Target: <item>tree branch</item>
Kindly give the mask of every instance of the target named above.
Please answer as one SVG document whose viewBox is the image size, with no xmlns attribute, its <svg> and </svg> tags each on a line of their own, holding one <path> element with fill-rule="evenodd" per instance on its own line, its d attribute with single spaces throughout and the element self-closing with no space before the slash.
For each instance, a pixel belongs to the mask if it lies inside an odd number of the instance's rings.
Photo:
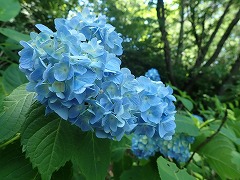
<svg viewBox="0 0 240 180">
<path fill-rule="evenodd" d="M 198 47 L 199 50 L 201 47 L 199 34 L 198 36 L 196 29 L 195 14 L 195 9 L 198 4 L 193 6 L 192 7 L 190 3 L 190 14 L 191 12 L 190 18 L 192 19 L 188 20 L 191 22 L 192 26 L 192 32 L 195 38 L 195 41 Z"/>
<path fill-rule="evenodd" d="M 184 0 L 181 0 L 180 3 L 180 19 L 181 17 L 180 24 L 180 29 L 178 42 L 177 53 L 176 57 L 177 63 L 181 63 L 180 62 L 182 58 L 183 44 L 184 25 L 184 11 L 185 5 Z"/>
<path fill-rule="evenodd" d="M 173 85 L 177 85 L 176 84 L 173 74 L 172 68 L 171 55 L 171 51 L 168 39 L 167 38 L 167 33 L 165 25 L 165 13 L 164 4 L 163 0 L 158 0 L 156 9 L 157 13 L 158 22 L 159 24 L 159 29 L 162 35 L 161 38 L 162 42 L 163 40 L 164 46 L 164 54 L 165 60 L 167 71 L 168 76 L 170 81 Z"/>
<path fill-rule="evenodd" d="M 229 36 L 232 30 L 239 20 L 240 18 L 240 9 L 236 14 L 236 15 L 229 25 L 222 37 L 217 45 L 217 47 L 213 54 L 207 62 L 198 70 L 197 74 L 191 73 L 190 77 L 189 75 L 189 79 L 186 83 L 185 90 L 186 92 L 190 92 L 193 87 L 194 87 L 195 83 L 196 82 L 197 82 L 202 75 L 200 70 L 205 68 L 211 65 L 216 59 L 221 51 L 222 48 L 225 42 Z"/>
<path fill-rule="evenodd" d="M 206 55 L 210 46 L 218 31 L 222 23 L 225 16 L 229 10 L 230 7 L 233 1 L 234 0 L 230 0 L 227 5 L 222 15 L 218 21 L 216 26 L 209 39 L 205 46 L 201 48 L 200 53 L 199 53 L 194 66 L 193 69 L 200 67 L 201 63 L 203 62 Z"/>
<path fill-rule="evenodd" d="M 202 66 L 205 67 L 206 67 L 212 64 L 218 56 L 221 51 L 222 48 L 225 42 L 229 36 L 232 30 L 239 20 L 240 18 L 240 9 L 236 14 L 235 18 L 232 20 L 227 29 L 223 35 L 217 46 L 217 47 L 214 53 L 207 62 L 207 63 Z"/>
</svg>

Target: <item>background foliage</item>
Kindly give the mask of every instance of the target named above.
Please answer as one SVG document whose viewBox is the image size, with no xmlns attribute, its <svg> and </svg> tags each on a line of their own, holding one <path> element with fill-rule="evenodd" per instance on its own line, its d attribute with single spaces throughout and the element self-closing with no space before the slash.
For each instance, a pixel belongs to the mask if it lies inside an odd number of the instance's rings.
<svg viewBox="0 0 240 180">
<path fill-rule="evenodd" d="M 130 0 L 119 1 L 107 0 L 96 1 L 58 0 L 49 1 L 45 0 L 0 0 L 0 119 L 0 179 L 123 179 L 143 179 L 148 175 L 150 179 L 240 179 L 240 114 L 239 102 L 240 89 L 239 72 L 240 62 L 239 35 L 240 2 L 236 0 L 222 0 L 218 1 L 202 0 L 175 0 L 171 1 L 153 0 L 148 1 Z M 192 155 L 187 163 L 178 163 L 171 159 L 163 158 L 159 153 L 147 160 L 140 160 L 133 156 L 130 150 L 132 137 L 126 136 L 119 142 L 96 138 L 94 134 L 81 132 L 78 128 L 62 120 L 57 115 L 51 114 L 44 117 L 44 108 L 34 101 L 34 93 L 26 92 L 25 87 L 27 80 L 18 68 L 18 52 L 21 48 L 18 41 L 30 39 L 28 35 L 31 31 L 37 31 L 33 25 L 41 23 L 54 30 L 53 22 L 56 17 L 70 17 L 76 12 L 81 10 L 85 5 L 97 12 L 106 15 L 109 21 L 123 37 L 124 41 L 123 45 L 125 50 L 121 58 L 123 62 L 122 66 L 128 67 L 137 76 L 143 75 L 150 68 L 155 67 L 160 73 L 162 81 L 173 86 L 178 101 L 176 105 L 178 110 L 176 117 L 177 133 L 185 133 L 196 138 L 191 148 Z M 203 117 L 203 121 L 199 121 L 193 114 Z"/>
</svg>

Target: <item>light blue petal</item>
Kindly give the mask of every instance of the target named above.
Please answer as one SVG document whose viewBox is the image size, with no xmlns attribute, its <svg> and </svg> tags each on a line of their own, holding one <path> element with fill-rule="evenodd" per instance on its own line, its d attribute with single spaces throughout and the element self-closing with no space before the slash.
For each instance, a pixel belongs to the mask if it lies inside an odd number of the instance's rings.
<svg viewBox="0 0 240 180">
<path fill-rule="evenodd" d="M 65 63 L 57 63 L 59 64 L 55 64 L 54 67 L 54 78 L 58 81 L 64 81 L 68 78 L 70 70 L 69 64 Z"/>
<path fill-rule="evenodd" d="M 50 35 L 53 35 L 53 31 L 51 30 L 47 27 L 41 24 L 37 24 L 35 25 L 37 28 L 38 29 L 42 32 L 44 32 Z"/>
</svg>

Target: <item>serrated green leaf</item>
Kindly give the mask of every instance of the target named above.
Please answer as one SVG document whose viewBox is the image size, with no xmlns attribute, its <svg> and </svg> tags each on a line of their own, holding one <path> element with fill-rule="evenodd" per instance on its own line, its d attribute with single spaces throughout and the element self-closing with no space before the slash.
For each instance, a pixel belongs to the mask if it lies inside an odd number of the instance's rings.
<svg viewBox="0 0 240 180">
<path fill-rule="evenodd" d="M 0 33 L 9 38 L 17 42 L 22 41 L 20 40 L 26 41 L 30 40 L 30 36 L 19 32 L 12 29 L 6 28 L 0 28 Z"/>
<path fill-rule="evenodd" d="M 229 139 L 222 135 L 219 134 L 216 136 L 199 151 L 199 155 L 200 154 L 207 158 L 206 159 L 211 168 L 215 170 L 222 179 L 236 179 L 240 177 L 240 173 L 239 168 L 238 170 L 236 166 L 232 161 L 232 155 L 231 153 L 235 151 L 235 147 L 234 145 Z"/>
<path fill-rule="evenodd" d="M 6 93 L 10 94 L 14 89 L 23 84 L 27 82 L 28 82 L 25 76 L 19 69 L 18 65 L 14 64 L 12 64 L 4 71 L 2 79 L 3 87 L 6 92 Z"/>
<path fill-rule="evenodd" d="M 185 133 L 191 136 L 198 136 L 199 134 L 199 130 L 195 124 L 192 118 L 188 116 L 181 114 L 177 113 L 175 116 L 176 128 L 176 132 L 179 133 Z"/>
<path fill-rule="evenodd" d="M 8 21 L 16 16 L 20 11 L 21 7 L 18 1 L 19 0 L 0 0 L 0 5 L 1 3 L 0 10 L 0 21 Z"/>
<path fill-rule="evenodd" d="M 72 161 L 75 165 L 79 167 L 82 173 L 86 178 L 86 179 L 93 180 L 100 180 L 105 179 L 110 162 L 111 153 L 110 148 L 110 140 L 106 139 L 100 139 L 96 137 L 94 133 L 90 132 L 82 134 L 79 134 L 79 138 L 75 138 L 76 142 L 73 144 L 75 144 L 77 149 L 75 151 L 73 155 Z"/>
<path fill-rule="evenodd" d="M 187 169 L 180 169 L 173 163 L 168 161 L 162 157 L 160 157 L 157 159 L 157 163 L 160 177 L 161 177 L 161 180 L 194 180 L 195 178 L 188 174 L 186 170 Z"/>
<path fill-rule="evenodd" d="M 22 85 L 14 90 L 11 94 L 4 99 L 3 104 L 4 110 L 0 115 L 0 143 L 2 143 L 7 140 L 14 136 L 14 135 L 20 131 L 21 127 L 25 120 L 25 115 L 30 107 L 34 100 L 35 93 L 29 92 L 26 91 L 26 85 Z"/>
<path fill-rule="evenodd" d="M 16 142 L 16 143 L 9 145 L 3 150 L 0 151 L 0 179 L 5 180 L 12 180 L 17 179 L 17 180 L 36 179 L 34 180 L 40 179 L 39 173 L 38 173 L 36 169 L 33 169 L 31 164 L 28 159 L 25 159 L 25 155 L 26 154 L 22 153 L 21 147 L 19 142 Z"/>
<path fill-rule="evenodd" d="M 21 142 L 23 146 L 23 150 L 26 152 L 26 156 L 29 157 L 33 165 L 33 167 L 37 167 L 40 174 L 43 180 L 49 180 L 53 172 L 57 170 L 61 167 L 68 161 L 70 161 L 71 157 L 72 147 L 72 134 L 73 126 L 69 123 L 67 121 L 63 120 L 58 116 L 54 113 L 45 116 L 45 107 L 41 105 L 41 106 L 34 105 L 30 110 L 28 114 L 26 122 L 25 122 L 21 139 Z"/>
</svg>

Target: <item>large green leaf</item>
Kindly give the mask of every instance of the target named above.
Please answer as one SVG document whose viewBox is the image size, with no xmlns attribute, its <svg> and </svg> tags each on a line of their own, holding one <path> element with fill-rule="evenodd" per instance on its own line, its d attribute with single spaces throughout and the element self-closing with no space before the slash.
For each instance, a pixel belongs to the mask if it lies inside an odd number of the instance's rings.
<svg viewBox="0 0 240 180">
<path fill-rule="evenodd" d="M 18 65 L 14 64 L 12 64 L 4 71 L 2 81 L 4 90 L 9 94 L 16 88 L 21 85 L 27 82 L 27 80 L 24 74 L 19 70 Z"/>
<path fill-rule="evenodd" d="M 112 151 L 111 156 L 112 154 L 111 159 L 116 162 L 123 158 L 124 154 L 125 154 L 126 150 L 131 148 L 131 140 L 125 136 L 120 140 L 122 141 L 113 141 L 111 144 L 111 153 Z"/>
<path fill-rule="evenodd" d="M 234 131 L 233 127 L 229 126 L 225 126 L 227 127 L 222 127 L 220 131 L 220 135 L 221 134 L 228 138 L 233 142 L 238 145 L 240 145 L 240 138 L 238 138 Z M 215 131 L 218 129 L 220 124 L 213 124 L 215 125 L 212 125 L 209 127 Z"/>
<path fill-rule="evenodd" d="M 36 169 L 33 170 L 31 163 L 30 164 L 29 160 L 25 159 L 25 155 L 26 154 L 22 153 L 21 147 L 19 142 L 16 142 L 16 143 L 9 145 L 3 150 L 0 151 L 0 179 L 3 180 L 15 180 L 15 179 L 19 180 L 36 179 L 34 180 L 40 179 L 39 175 Z"/>
<path fill-rule="evenodd" d="M 49 115 L 45 116 L 45 107 L 36 103 L 35 103 L 30 110 L 28 114 L 26 122 L 25 122 L 21 139 L 21 142 L 23 146 L 23 150 L 26 152 L 26 156 L 29 157 L 33 165 L 33 167 L 37 167 L 41 176 L 43 180 L 49 180 L 53 172 L 57 170 L 61 167 L 65 165 L 65 163 L 71 159 L 72 141 L 72 125 L 66 121 L 61 119 L 59 116 L 53 113 Z"/>
<path fill-rule="evenodd" d="M 106 139 L 100 139 L 96 137 L 94 133 L 90 132 L 82 134 L 79 134 L 79 138 L 75 138 L 76 142 L 73 144 L 77 145 L 75 147 L 75 151 L 73 155 L 72 162 L 79 167 L 82 173 L 86 178 L 88 180 L 100 180 L 105 179 L 110 162 L 111 153 L 110 148 L 110 140 Z"/>
<path fill-rule="evenodd" d="M 235 151 L 235 147 L 233 143 L 226 137 L 220 134 L 216 136 L 198 152 L 205 157 L 211 168 L 215 170 L 222 179 L 236 179 L 240 177 L 240 170 L 236 165 L 236 163 L 232 162 L 233 156 L 233 152 Z"/>
<path fill-rule="evenodd" d="M 175 119 L 176 125 L 176 132 L 179 133 L 185 133 L 191 136 L 198 136 L 199 134 L 199 130 L 195 124 L 192 118 L 186 115 L 177 113 L 175 117 L 176 117 L 176 121 Z"/>
<path fill-rule="evenodd" d="M 0 10 L 0 21 L 8 21 L 16 16 L 20 11 L 21 7 L 18 1 L 19 0 L 0 0 L 0 5 L 1 3 Z"/>
<path fill-rule="evenodd" d="M 157 163 L 160 177 L 161 177 L 161 180 L 194 180 L 195 178 L 188 174 L 186 170 L 187 169 L 180 169 L 173 163 L 168 161 L 162 157 L 160 157 L 157 159 Z"/>
<path fill-rule="evenodd" d="M 19 32 L 12 29 L 6 28 L 0 28 L 0 33 L 4 35 L 9 38 L 18 42 L 22 40 L 26 41 L 30 40 L 30 36 Z"/>
<path fill-rule="evenodd" d="M 9 139 L 14 136 L 14 135 L 20 131 L 21 127 L 25 120 L 25 115 L 27 112 L 32 103 L 33 103 L 35 94 L 31 92 L 28 92 L 24 89 L 26 89 L 26 85 L 22 85 L 14 90 L 11 94 L 4 99 L 3 103 L 4 111 L 1 112 L 0 117 L 0 143 L 1 143 Z"/>
</svg>

